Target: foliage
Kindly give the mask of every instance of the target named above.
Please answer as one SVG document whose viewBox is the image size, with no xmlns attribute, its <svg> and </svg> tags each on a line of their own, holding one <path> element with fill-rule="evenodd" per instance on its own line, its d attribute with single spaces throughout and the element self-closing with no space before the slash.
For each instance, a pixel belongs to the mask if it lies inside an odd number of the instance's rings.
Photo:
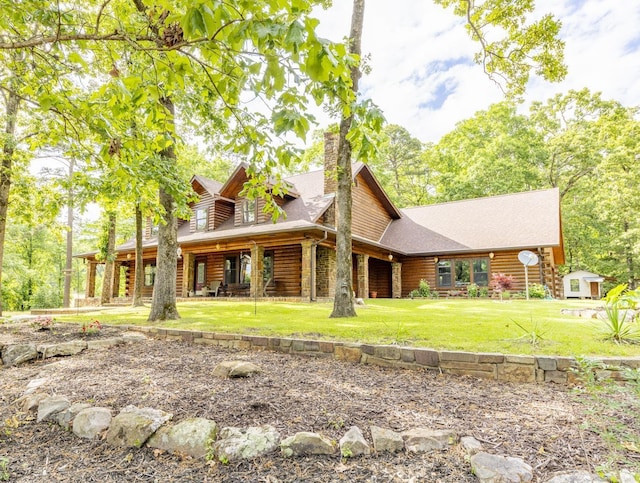
<svg viewBox="0 0 640 483">
<path fill-rule="evenodd" d="M 610 341 L 617 343 L 636 343 L 640 342 L 640 332 L 634 323 L 632 311 L 636 306 L 640 289 L 628 292 L 626 284 L 621 284 L 610 290 L 604 298 L 605 302 L 605 311 L 606 317 L 603 321 L 603 330 L 605 334 L 604 339 Z"/>
<path fill-rule="evenodd" d="M 605 363 L 597 359 L 583 356 L 575 356 L 575 366 L 571 367 L 570 370 L 576 377 L 576 379 L 582 383 L 588 391 L 593 391 L 601 387 L 601 382 L 609 378 L 605 371 L 608 367 Z"/>
<path fill-rule="evenodd" d="M 470 283 L 467 287 L 467 294 L 469 298 L 475 298 L 479 296 L 480 294 L 480 288 L 477 284 L 473 283 Z"/>
<path fill-rule="evenodd" d="M 492 273 L 492 279 L 490 285 L 494 292 L 503 294 L 508 290 L 512 289 L 514 281 L 514 277 L 511 275 L 506 275 L 503 273 Z"/>
<path fill-rule="evenodd" d="M 0 481 L 9 481 L 11 476 L 10 472 L 9 471 L 9 461 L 8 459 L 4 457 L 0 457 Z"/>
<path fill-rule="evenodd" d="M 31 321 L 31 326 L 35 329 L 40 331 L 45 330 L 52 330 L 54 325 L 55 319 L 50 316 L 39 316 Z"/>
<path fill-rule="evenodd" d="M 624 367 L 622 373 L 622 375 L 625 381 L 634 388 L 634 389 L 640 396 L 640 368 L 634 368 Z"/>
<path fill-rule="evenodd" d="M 488 297 L 489 295 L 489 287 L 485 286 L 481 286 L 483 287 L 480 287 L 479 294 L 480 297 Z"/>
<path fill-rule="evenodd" d="M 544 285 L 536 283 L 533 283 L 529 284 L 528 290 L 530 298 L 539 299 L 544 299 L 546 295 L 546 289 Z"/>
<path fill-rule="evenodd" d="M 536 321 L 534 324 L 533 317 L 531 317 L 531 322 L 532 324 L 530 328 L 527 328 L 518 322 L 514 320 L 512 320 L 514 324 L 524 332 L 524 335 L 515 340 L 523 341 L 529 344 L 533 347 L 538 347 L 541 342 L 546 338 L 544 337 L 548 331 L 544 326 Z"/>
<path fill-rule="evenodd" d="M 103 326 L 97 319 L 92 319 L 91 321 L 82 323 L 80 331 L 83 335 L 94 335 L 102 330 Z"/>
<path fill-rule="evenodd" d="M 437 292 L 432 290 L 429 284 L 425 279 L 421 279 L 419 283 L 419 288 L 413 290 L 408 294 L 412 298 L 420 297 L 424 298 L 436 296 Z"/>
</svg>

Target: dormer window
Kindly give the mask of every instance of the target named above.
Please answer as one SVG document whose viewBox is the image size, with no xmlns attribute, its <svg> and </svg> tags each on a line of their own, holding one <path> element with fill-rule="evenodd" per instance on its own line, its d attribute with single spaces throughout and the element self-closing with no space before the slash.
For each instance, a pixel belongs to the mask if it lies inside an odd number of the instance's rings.
<svg viewBox="0 0 640 483">
<path fill-rule="evenodd" d="M 195 225 L 195 229 L 198 231 L 202 231 L 206 230 L 207 226 L 208 210 L 206 209 L 197 209 L 196 212 Z"/>
<path fill-rule="evenodd" d="M 153 237 L 158 236 L 159 230 L 159 225 L 154 223 L 152 223 L 151 226 L 151 231 L 150 229 L 151 237 Z"/>
<path fill-rule="evenodd" d="M 255 223 L 255 200 L 243 200 L 242 205 L 242 220 L 243 224 Z"/>
</svg>

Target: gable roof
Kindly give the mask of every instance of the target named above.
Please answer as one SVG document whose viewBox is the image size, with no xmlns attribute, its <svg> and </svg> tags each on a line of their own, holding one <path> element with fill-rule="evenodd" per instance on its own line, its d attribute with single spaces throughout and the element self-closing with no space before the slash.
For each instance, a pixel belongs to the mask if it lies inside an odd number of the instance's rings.
<svg viewBox="0 0 640 483">
<path fill-rule="evenodd" d="M 392 219 L 398 219 L 402 217 L 402 213 L 394 204 L 388 196 L 369 167 L 369 166 L 361 162 L 358 162 L 353 164 L 353 180 L 359 175 L 362 176 L 372 189 L 377 198 L 380 200 Z"/>
<path fill-rule="evenodd" d="M 192 186 L 196 182 L 201 186 L 214 198 L 220 191 L 223 185 L 223 183 L 198 175 L 194 175 L 190 182 Z"/>
<path fill-rule="evenodd" d="M 392 222 L 380 242 L 408 254 L 419 255 L 505 249 L 516 249 L 536 247 L 562 247 L 559 189 L 549 189 L 445 203 L 405 209 L 401 210 L 405 217 Z"/>
</svg>

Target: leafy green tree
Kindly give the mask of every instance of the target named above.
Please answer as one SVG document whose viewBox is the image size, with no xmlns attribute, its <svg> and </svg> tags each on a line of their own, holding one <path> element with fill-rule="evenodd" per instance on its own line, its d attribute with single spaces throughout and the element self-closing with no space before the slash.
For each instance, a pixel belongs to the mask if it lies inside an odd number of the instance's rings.
<svg viewBox="0 0 640 483">
<path fill-rule="evenodd" d="M 515 104 L 508 102 L 501 102 L 490 106 L 488 110 L 477 112 L 473 118 L 459 122 L 454 130 L 442 137 L 438 143 L 426 151 L 431 167 L 436 173 L 434 177 L 437 199 L 441 201 L 449 201 L 523 191 L 538 188 L 544 185 L 541 170 L 545 160 L 545 155 L 543 139 L 526 116 L 517 114 Z"/>
<path fill-rule="evenodd" d="M 419 140 L 411 136 L 406 128 L 396 125 L 386 125 L 380 134 L 378 149 L 378 153 L 369 163 L 381 183 L 395 204 L 401 207 L 421 205 L 427 204 L 431 181 L 431 171 L 424 158 L 423 153 L 424 146 Z"/>
</svg>

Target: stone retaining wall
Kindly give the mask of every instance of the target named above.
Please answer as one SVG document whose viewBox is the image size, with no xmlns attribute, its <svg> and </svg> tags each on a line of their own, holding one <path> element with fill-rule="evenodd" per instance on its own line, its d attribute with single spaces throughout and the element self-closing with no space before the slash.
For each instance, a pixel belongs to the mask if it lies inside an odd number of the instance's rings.
<svg viewBox="0 0 640 483">
<path fill-rule="evenodd" d="M 163 340 L 176 340 L 242 350 L 267 350 L 302 355 L 321 357 L 332 357 L 338 360 L 389 367 L 408 369 L 430 369 L 458 375 L 466 375 L 503 381 L 527 383 L 541 383 L 552 382 L 561 384 L 574 383 L 574 375 L 569 369 L 576 363 L 573 357 L 510 355 L 496 353 L 480 353 L 448 351 L 390 345 L 377 345 L 316 340 L 243 335 L 151 327 L 129 326 L 129 330 L 138 331 Z M 640 357 L 628 358 L 598 358 L 608 366 L 640 368 Z M 608 375 L 615 379 L 619 379 L 619 371 L 609 370 Z"/>
</svg>

